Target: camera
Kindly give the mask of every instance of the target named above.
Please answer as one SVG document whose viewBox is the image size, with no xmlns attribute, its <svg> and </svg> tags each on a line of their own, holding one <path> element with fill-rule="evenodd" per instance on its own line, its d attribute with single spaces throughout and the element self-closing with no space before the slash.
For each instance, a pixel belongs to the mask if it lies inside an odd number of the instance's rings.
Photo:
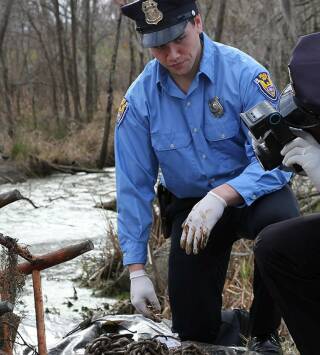
<svg viewBox="0 0 320 355">
<path fill-rule="evenodd" d="M 245 112 L 239 115 L 257 142 L 254 147 L 256 155 L 260 163 L 265 170 L 271 170 L 281 165 L 283 157 L 280 153 L 283 147 L 296 137 L 290 128 L 295 128 L 302 129 L 311 133 L 318 142 L 320 142 L 320 47 L 320 32 L 313 34 L 301 37 L 294 50 L 289 65 L 289 71 L 291 82 L 286 88 L 281 95 L 277 109 L 268 101 L 264 101 Z M 301 171 L 301 167 L 295 166 L 294 168 L 297 172 Z"/>
<path fill-rule="evenodd" d="M 239 114 L 241 118 L 251 133 L 257 141 L 255 148 L 255 152 L 259 161 L 265 170 L 271 170 L 281 165 L 283 157 L 280 153 L 283 147 L 297 137 L 292 132 L 290 127 L 296 128 L 300 128 L 299 122 L 303 121 L 305 130 L 318 126 L 320 122 L 320 118 L 306 111 L 303 107 L 298 105 L 291 85 L 289 85 L 282 94 L 280 98 L 279 106 L 279 110 L 275 109 L 269 101 L 263 101 L 244 113 Z M 300 170 L 297 166 L 295 170 Z"/>
</svg>

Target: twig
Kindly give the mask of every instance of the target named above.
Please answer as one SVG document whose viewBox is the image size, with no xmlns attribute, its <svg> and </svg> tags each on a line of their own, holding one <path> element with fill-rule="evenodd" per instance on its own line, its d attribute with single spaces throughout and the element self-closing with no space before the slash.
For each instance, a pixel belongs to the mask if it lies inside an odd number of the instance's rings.
<svg viewBox="0 0 320 355">
<path fill-rule="evenodd" d="M 33 354 L 35 355 L 39 355 L 37 351 L 36 350 L 35 346 L 33 346 L 27 343 L 27 341 L 26 341 L 18 330 L 18 328 L 9 322 L 5 321 L 2 321 L 3 324 L 7 324 L 10 328 L 13 328 L 16 333 L 21 339 L 23 343 L 24 344 L 18 343 L 16 340 L 15 344 L 20 345 L 24 345 L 28 347 L 29 349 L 33 350 Z"/>
</svg>

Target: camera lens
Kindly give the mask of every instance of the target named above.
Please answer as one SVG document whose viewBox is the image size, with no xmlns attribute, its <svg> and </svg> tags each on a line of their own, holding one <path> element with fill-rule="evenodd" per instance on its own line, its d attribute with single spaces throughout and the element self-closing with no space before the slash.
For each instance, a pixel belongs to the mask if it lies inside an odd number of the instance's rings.
<svg viewBox="0 0 320 355">
<path fill-rule="evenodd" d="M 272 114 L 269 117 L 269 124 L 274 125 L 275 125 L 279 124 L 282 118 L 280 114 L 276 112 Z"/>
</svg>

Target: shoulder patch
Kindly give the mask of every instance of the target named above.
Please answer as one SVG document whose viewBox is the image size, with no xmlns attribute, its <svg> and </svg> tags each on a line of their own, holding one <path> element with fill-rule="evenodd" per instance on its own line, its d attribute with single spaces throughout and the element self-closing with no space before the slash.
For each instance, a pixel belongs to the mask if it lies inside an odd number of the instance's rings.
<svg viewBox="0 0 320 355">
<path fill-rule="evenodd" d="M 269 99 L 275 101 L 278 99 L 278 95 L 277 90 L 272 81 L 269 74 L 266 72 L 261 72 L 255 77 L 254 81 L 259 88 L 262 93 Z"/>
<path fill-rule="evenodd" d="M 124 97 L 121 102 L 118 110 L 117 119 L 117 125 L 120 125 L 124 118 L 128 108 L 128 103 L 126 99 Z"/>
</svg>

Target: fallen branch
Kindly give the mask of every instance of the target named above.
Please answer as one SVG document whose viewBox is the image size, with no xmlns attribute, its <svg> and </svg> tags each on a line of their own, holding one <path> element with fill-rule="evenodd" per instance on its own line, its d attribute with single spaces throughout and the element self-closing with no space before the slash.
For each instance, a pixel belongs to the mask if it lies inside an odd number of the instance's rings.
<svg viewBox="0 0 320 355">
<path fill-rule="evenodd" d="M 99 208 L 107 210 L 114 211 L 116 212 L 117 208 L 117 203 L 116 199 L 113 199 L 113 200 L 106 202 L 102 202 L 98 203 L 93 207 L 98 208 Z"/>
<path fill-rule="evenodd" d="M 107 174 L 106 170 L 100 169 L 95 169 L 89 168 L 73 165 L 67 165 L 52 163 L 48 161 L 40 159 L 39 158 L 34 156 L 30 156 L 29 161 L 30 166 L 32 171 L 33 171 L 40 175 L 47 175 L 55 171 L 61 172 L 67 174 L 72 174 L 72 175 L 80 172 L 91 173 L 102 173 Z"/>
<path fill-rule="evenodd" d="M 23 196 L 19 191 L 15 189 L 15 190 L 6 193 L 0 194 L 0 208 L 19 200 L 25 200 L 31 204 L 34 208 L 38 208 L 30 199 Z"/>
</svg>

